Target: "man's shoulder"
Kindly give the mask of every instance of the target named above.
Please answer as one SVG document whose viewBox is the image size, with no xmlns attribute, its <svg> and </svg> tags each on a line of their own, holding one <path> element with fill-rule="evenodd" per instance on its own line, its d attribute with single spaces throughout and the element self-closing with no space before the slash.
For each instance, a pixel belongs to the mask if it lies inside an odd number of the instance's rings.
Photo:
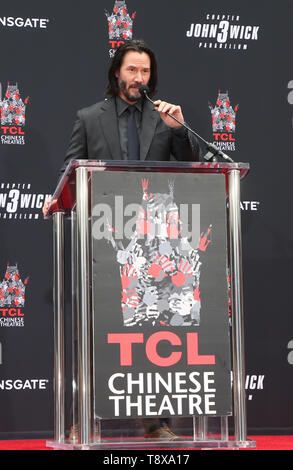
<svg viewBox="0 0 293 470">
<path fill-rule="evenodd" d="M 97 116 L 110 106 L 113 102 L 113 98 L 110 97 L 89 106 L 83 108 L 78 111 L 78 115 L 85 118 L 96 116 Z"/>
</svg>

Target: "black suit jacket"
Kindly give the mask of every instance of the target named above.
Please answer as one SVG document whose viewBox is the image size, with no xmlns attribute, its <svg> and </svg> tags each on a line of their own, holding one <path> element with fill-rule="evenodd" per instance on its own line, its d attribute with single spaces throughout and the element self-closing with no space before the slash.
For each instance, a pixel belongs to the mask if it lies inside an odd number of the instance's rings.
<svg viewBox="0 0 293 470">
<path fill-rule="evenodd" d="M 116 108 L 116 101 L 114 97 L 110 98 L 78 111 L 65 159 L 64 164 L 61 170 L 61 175 L 71 159 L 116 160 L 122 160 Z M 140 161 L 168 161 L 173 156 L 176 160 L 185 161 L 199 161 L 200 155 L 200 149 L 196 137 L 189 132 L 184 133 L 183 129 L 177 130 L 173 130 L 164 123 L 158 113 L 150 102 L 144 101 L 143 108 L 140 141 Z"/>
</svg>

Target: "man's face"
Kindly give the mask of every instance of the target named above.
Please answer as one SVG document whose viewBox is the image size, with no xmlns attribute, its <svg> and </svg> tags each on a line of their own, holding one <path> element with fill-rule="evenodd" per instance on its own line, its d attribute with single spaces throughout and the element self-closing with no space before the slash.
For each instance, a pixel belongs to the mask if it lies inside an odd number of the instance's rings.
<svg viewBox="0 0 293 470">
<path fill-rule="evenodd" d="M 144 52 L 140 53 L 135 51 L 128 51 L 124 56 L 120 69 L 115 75 L 118 81 L 119 91 L 119 96 L 130 104 L 135 103 L 141 96 L 139 92 L 139 87 L 142 85 L 147 85 L 150 79 L 150 58 L 148 54 Z"/>
</svg>

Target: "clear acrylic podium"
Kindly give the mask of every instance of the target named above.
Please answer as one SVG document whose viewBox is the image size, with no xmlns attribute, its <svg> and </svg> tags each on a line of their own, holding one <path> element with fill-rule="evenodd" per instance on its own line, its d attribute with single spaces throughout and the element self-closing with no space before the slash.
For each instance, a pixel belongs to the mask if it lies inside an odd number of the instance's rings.
<svg viewBox="0 0 293 470">
<path fill-rule="evenodd" d="M 53 247 L 54 331 L 54 439 L 47 442 L 48 447 L 56 449 L 98 450 L 121 449 L 205 449 L 255 447 L 255 443 L 247 437 L 245 385 L 242 266 L 241 216 L 240 211 L 240 180 L 249 172 L 249 165 L 244 163 L 136 162 L 81 160 L 73 160 L 68 166 L 54 193 L 47 218 L 53 220 Z M 230 416 L 198 416 L 182 418 L 172 417 L 172 429 L 179 438 L 174 441 L 144 438 L 140 427 L 132 420 L 133 426 L 121 419 L 100 419 L 96 416 L 93 377 L 95 373 L 95 364 L 93 348 L 93 333 L 92 260 L 91 233 L 91 180 L 94 172 L 118 172 L 176 173 L 187 174 L 187 173 L 223 175 L 227 202 L 227 218 L 228 262 L 230 275 L 231 303 L 231 373 L 232 403 L 233 411 Z M 72 384 L 72 394 L 69 399 L 71 412 L 71 438 L 66 436 L 65 423 L 65 407 L 68 402 L 65 390 L 65 353 L 65 306 L 64 253 L 66 243 L 64 225 L 67 219 L 70 223 L 72 310 L 72 330 L 70 339 L 72 346 L 72 367 L 70 373 Z"/>
</svg>

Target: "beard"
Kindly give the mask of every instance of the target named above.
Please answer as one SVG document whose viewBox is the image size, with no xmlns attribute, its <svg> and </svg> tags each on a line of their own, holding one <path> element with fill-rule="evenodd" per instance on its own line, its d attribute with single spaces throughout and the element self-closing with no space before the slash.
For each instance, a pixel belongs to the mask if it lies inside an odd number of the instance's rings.
<svg viewBox="0 0 293 470">
<path fill-rule="evenodd" d="M 127 83 L 119 78 L 118 79 L 118 85 L 119 89 L 129 101 L 135 102 L 142 97 L 140 93 L 139 90 L 140 85 L 131 85 L 127 88 Z M 132 94 L 131 92 L 132 90 Z"/>
</svg>

